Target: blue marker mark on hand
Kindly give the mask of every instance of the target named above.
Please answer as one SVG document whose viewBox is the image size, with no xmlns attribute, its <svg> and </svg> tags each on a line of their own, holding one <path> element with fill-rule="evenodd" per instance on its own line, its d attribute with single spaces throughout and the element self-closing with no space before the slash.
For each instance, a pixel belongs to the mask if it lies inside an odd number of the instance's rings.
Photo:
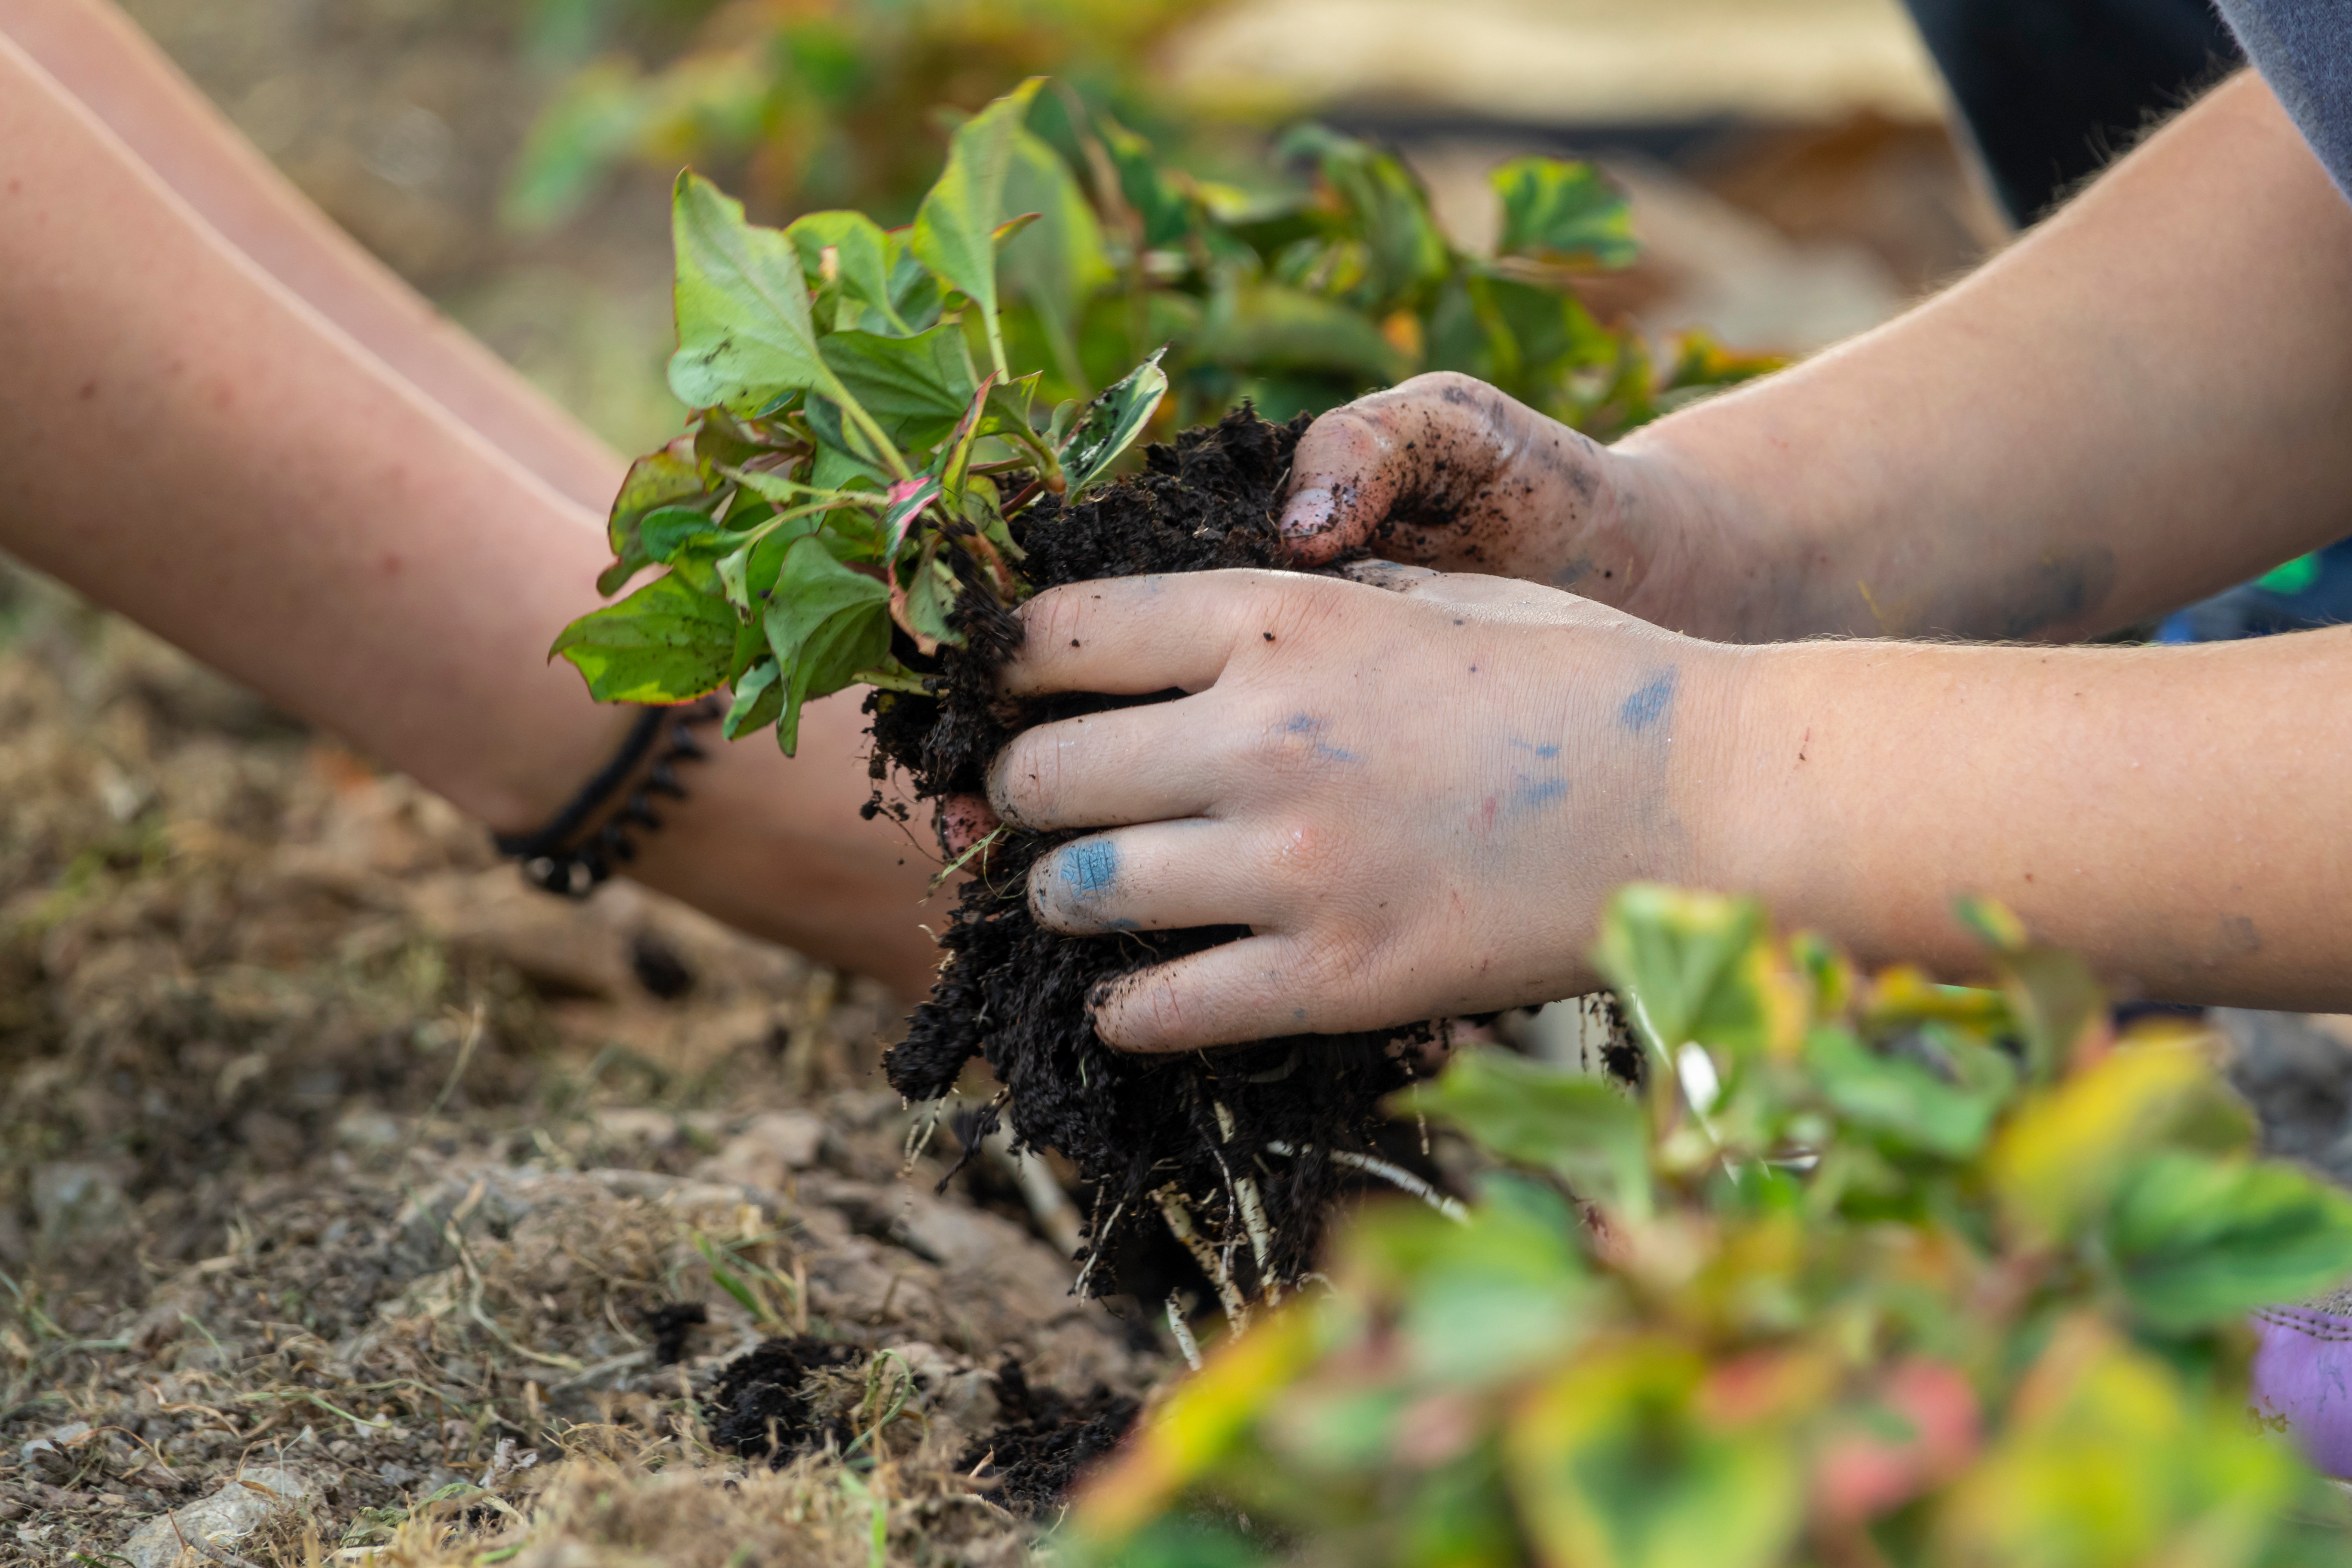
<svg viewBox="0 0 2352 1568">
<path fill-rule="evenodd" d="M 1678 668 L 1668 667 L 1627 698 L 1620 709 L 1619 720 L 1622 729 L 1640 734 L 1671 710 L 1678 681 Z"/>
<path fill-rule="evenodd" d="M 1309 714 L 1300 713 L 1288 720 L 1283 727 L 1284 732 L 1308 737 L 1312 753 L 1318 760 L 1348 763 L 1360 763 L 1363 759 L 1357 753 L 1327 743 L 1319 738 L 1325 727 L 1324 721 Z"/>
<path fill-rule="evenodd" d="M 1118 879 L 1120 854 L 1115 841 L 1106 837 L 1081 840 L 1066 847 L 1058 858 L 1057 873 L 1077 900 L 1093 900 L 1109 891 Z"/>
</svg>

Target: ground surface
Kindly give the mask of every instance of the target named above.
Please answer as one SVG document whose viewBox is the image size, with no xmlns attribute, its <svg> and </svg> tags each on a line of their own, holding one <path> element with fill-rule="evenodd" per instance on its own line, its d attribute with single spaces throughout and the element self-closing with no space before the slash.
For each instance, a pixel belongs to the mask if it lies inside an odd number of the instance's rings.
<svg viewBox="0 0 2352 1568">
<path fill-rule="evenodd" d="M 439 1563 L 500 1538 L 534 1497 L 554 1513 L 521 1562 L 662 1543 L 665 1562 L 721 1562 L 745 1542 L 782 1562 L 867 1561 L 876 1497 L 907 1560 L 995 1561 L 1027 1533 L 946 1468 L 1002 1424 L 1018 1424 L 993 1375 L 1011 1354 L 1041 1395 L 1139 1394 L 1166 1364 L 1152 1336 L 1066 1296 L 1072 1269 L 1010 1204 L 991 1212 L 956 1188 L 936 1197 L 944 1145 L 907 1160 L 912 1119 L 874 1071 L 898 1004 L 622 886 L 579 908 L 530 891 L 442 805 L 287 725 L 140 635 L 14 583 L 0 669 L 0 1562 L 170 1562 L 180 1546 L 158 1516 L 213 1521 L 223 1487 L 261 1516 L 244 1559 L 378 1545 L 384 1563 Z M 802 1332 L 845 1347 L 845 1374 L 812 1392 L 838 1432 L 863 1433 L 894 1404 L 876 1474 L 815 1462 L 780 1473 L 711 1448 L 697 1406 L 719 1366 L 769 1335 Z M 712 1280 L 714 1258 L 757 1310 Z"/>
</svg>

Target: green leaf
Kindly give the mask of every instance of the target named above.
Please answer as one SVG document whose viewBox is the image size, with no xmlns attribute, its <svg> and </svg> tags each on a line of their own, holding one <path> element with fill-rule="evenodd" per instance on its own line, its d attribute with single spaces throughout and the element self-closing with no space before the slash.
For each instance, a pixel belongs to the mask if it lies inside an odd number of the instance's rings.
<svg viewBox="0 0 2352 1568">
<path fill-rule="evenodd" d="M 1765 1568 L 1782 1563 L 1804 1520 L 1805 1490 L 1797 1446 L 1769 1426 L 1727 1431 L 1695 1408 L 1707 1367 L 1696 1348 L 1660 1339 L 1635 1339 L 1583 1354 L 1517 1405 L 1506 1437 L 1515 1495 L 1544 1562 L 1602 1568 Z"/>
<path fill-rule="evenodd" d="M 1378 317 L 1422 300 L 1453 269 L 1453 253 L 1430 210 L 1427 195 L 1418 178 L 1399 156 L 1372 143 L 1312 123 L 1294 128 L 1277 143 L 1277 156 L 1312 155 L 1322 176 L 1349 215 L 1343 237 L 1361 241 L 1365 268 L 1361 280 L 1346 291 L 1350 302 Z"/>
<path fill-rule="evenodd" d="M 2305 1300 L 2352 1278 L 2352 1197 L 2284 1163 L 2167 1151 L 2139 1162 L 2118 1194 L 2106 1227 L 2106 1243 L 2134 1308 L 2159 1331 L 2186 1331 L 2229 1322 L 2252 1309 Z"/>
<path fill-rule="evenodd" d="M 937 438 L 936 426 L 942 422 L 950 425 L 961 416 L 976 390 L 960 328 L 950 323 L 910 337 L 888 337 L 860 331 L 835 332 L 821 341 L 820 352 L 841 383 L 892 438 L 908 447 L 926 446 Z M 929 440 L 907 439 L 910 427 L 928 422 L 935 427 Z"/>
<path fill-rule="evenodd" d="M 780 679 L 780 668 L 772 657 L 759 659 L 734 682 L 731 704 L 724 722 L 724 732 L 730 740 L 739 740 L 778 721 L 782 715 L 787 688 Z"/>
<path fill-rule="evenodd" d="M 793 391 L 820 390 L 840 400 L 839 384 L 818 353 L 806 282 L 793 244 L 781 232 L 747 224 L 741 205 L 688 171 L 680 175 L 674 193 L 675 293 L 678 346 L 668 365 L 672 393 L 692 408 L 718 405 L 749 416 Z"/>
<path fill-rule="evenodd" d="M 934 557 L 919 563 L 907 592 L 907 612 L 909 624 L 919 637 L 933 645 L 961 646 L 964 641 L 962 634 L 954 628 L 949 617 L 961 591 L 947 563 Z"/>
<path fill-rule="evenodd" d="M 1374 321 L 1349 306 L 1301 290 L 1276 285 L 1253 285 L 1216 297 L 1191 349 L 1193 357 L 1247 374 L 1304 370 L 1332 371 L 1384 385 L 1412 374 L 1413 362 L 1386 339 Z"/>
<path fill-rule="evenodd" d="M 912 252 L 939 278 L 971 299 L 980 310 L 995 370 L 1006 374 L 998 310 L 996 232 L 1005 222 L 1004 189 L 1019 132 L 1044 78 L 1033 78 L 966 121 L 954 133 L 946 167 L 919 208 L 913 229 Z"/>
<path fill-rule="evenodd" d="M 1502 203 L 1502 227 L 1496 248 L 1500 254 L 1591 262 L 1608 268 L 1629 266 L 1639 255 L 1632 231 L 1630 208 L 1623 195 L 1593 165 L 1581 162 L 1531 156 L 1510 161 L 1496 169 L 1489 178 Z"/>
<path fill-rule="evenodd" d="M 608 537 L 616 560 L 597 580 L 598 593 L 608 597 L 651 561 L 641 538 L 642 520 L 656 510 L 706 494 L 706 488 L 691 438 L 683 437 L 666 447 L 634 461 L 608 516 Z"/>
<path fill-rule="evenodd" d="M 568 626 L 551 648 L 578 667 L 596 700 L 664 704 L 686 701 L 708 694 L 726 680 L 735 642 L 737 616 L 723 600 L 698 593 L 674 573 L 656 579 L 616 605 L 590 613 Z"/>
<path fill-rule="evenodd" d="M 763 619 L 769 644 L 786 681 L 778 722 L 779 744 L 788 756 L 796 752 L 799 714 L 805 700 L 847 688 L 860 669 L 881 663 L 889 651 L 888 587 L 839 563 L 816 537 L 796 541 L 785 556 Z"/>
<path fill-rule="evenodd" d="M 912 330 L 898 314 L 891 286 L 892 244 L 885 231 L 866 215 L 852 211 L 821 211 L 798 217 L 782 231 L 793 244 L 805 273 L 813 280 L 835 280 L 845 296 L 878 315 L 883 324 L 898 336 L 911 335 Z"/>
<path fill-rule="evenodd" d="M 1087 487 L 1106 473 L 1145 428 L 1168 388 L 1168 377 L 1160 366 L 1165 349 L 1154 352 L 1144 363 L 1093 400 L 1077 418 L 1058 454 L 1066 485 L 1066 500 L 1075 500 Z"/>
<path fill-rule="evenodd" d="M 1646 1121 L 1639 1103 L 1599 1079 L 1567 1072 L 1497 1050 L 1480 1048 L 1462 1051 L 1434 1084 L 1416 1088 L 1402 1103 L 1433 1120 L 1451 1124 L 1500 1157 L 1554 1172 L 1582 1196 L 1637 1214 L 1646 1213 L 1650 1203 Z"/>
<path fill-rule="evenodd" d="M 723 531 L 718 528 L 708 512 L 695 508 L 667 506 L 646 513 L 639 526 L 646 553 L 654 563 L 671 564 L 680 552 L 697 542 L 707 543 L 721 537 Z"/>
<path fill-rule="evenodd" d="M 1003 246 L 1001 271 L 1006 285 L 1037 312 L 1062 376 L 1083 391 L 1085 379 L 1076 351 L 1076 325 L 1087 303 L 1113 276 L 1096 215 L 1061 156 L 1040 138 L 1024 129 L 1016 135 L 1005 187 L 1005 203 L 1015 211 L 1037 211 L 1040 218 Z"/>
<path fill-rule="evenodd" d="M 1630 1023 L 1660 1064 L 1671 1064 L 1682 1045 L 1694 1041 L 1745 1047 L 1770 1026 L 1769 999 L 1757 983 L 1753 966 L 1766 939 L 1762 910 L 1753 902 L 1646 884 L 1631 884 L 1613 896 L 1604 913 L 1596 962 L 1619 995 Z"/>
<path fill-rule="evenodd" d="M 1483 1182 L 1482 1200 L 1461 1224 L 1421 1205 L 1391 1203 L 1369 1213 L 1345 1233 L 1339 1275 L 1344 1290 L 1377 1300 L 1402 1300 L 1399 1325 L 1415 1373 L 1446 1383 L 1475 1384 L 1551 1357 L 1586 1331 L 1593 1288 L 1577 1243 L 1582 1222 L 1552 1187 L 1528 1178 L 1497 1171 Z"/>
<path fill-rule="evenodd" d="M 1165 176 L 1153 159 L 1150 145 L 1145 139 L 1105 116 L 1097 117 L 1101 137 L 1118 174 L 1122 195 L 1142 222 L 1144 246 L 1157 247 L 1175 244 L 1192 232 L 1195 224 L 1194 207 Z"/>
<path fill-rule="evenodd" d="M 1922 1034 L 1922 1049 L 1939 1049 L 1951 1069 L 1948 1079 L 1918 1060 L 1875 1052 L 1843 1026 L 1822 1026 L 1811 1030 L 1805 1044 L 1805 1060 L 1832 1109 L 1853 1124 L 1922 1152 L 1955 1161 L 1969 1158 L 1984 1146 L 1995 1119 L 2014 1090 L 2017 1076 L 2006 1056 L 1950 1031 Z"/>
</svg>

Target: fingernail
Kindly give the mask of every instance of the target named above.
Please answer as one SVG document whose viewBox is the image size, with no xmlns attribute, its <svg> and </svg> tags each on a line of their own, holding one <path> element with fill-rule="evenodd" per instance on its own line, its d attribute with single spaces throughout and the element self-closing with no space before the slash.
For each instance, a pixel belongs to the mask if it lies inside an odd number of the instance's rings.
<svg viewBox="0 0 2352 1568">
<path fill-rule="evenodd" d="M 1281 525 L 1282 531 L 1286 537 L 1302 538 L 1320 533 L 1329 527 L 1334 510 L 1334 497 L 1329 489 L 1316 488 L 1298 491 L 1292 496 L 1284 511 Z"/>
</svg>

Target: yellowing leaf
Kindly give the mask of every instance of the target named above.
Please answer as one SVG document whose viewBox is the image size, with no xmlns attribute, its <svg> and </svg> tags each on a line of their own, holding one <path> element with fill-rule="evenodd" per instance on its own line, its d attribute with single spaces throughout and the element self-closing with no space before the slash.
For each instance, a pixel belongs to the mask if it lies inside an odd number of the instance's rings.
<svg viewBox="0 0 2352 1568">
<path fill-rule="evenodd" d="M 1229 1455 L 1310 1357 L 1315 1341 L 1313 1311 L 1301 1304 L 1261 1319 L 1254 1328 L 1222 1345 L 1145 1421 L 1113 1464 L 1086 1487 L 1076 1506 L 1073 1525 L 1082 1538 L 1110 1543 L 1125 1541 L 1169 1504 L 1181 1490 Z"/>
<path fill-rule="evenodd" d="M 2170 1141 L 2199 1148 L 2225 1150 L 2243 1146 L 2252 1133 L 2251 1116 L 2197 1051 L 2179 1044 L 2122 1047 L 2024 1106 L 2003 1131 L 1990 1152 L 1991 1175 L 2005 1216 L 2035 1244 L 2063 1243 L 2102 1214 L 2122 1182 L 2131 1161 Z"/>
<path fill-rule="evenodd" d="M 2298 1467 L 2290 1447 L 2256 1432 L 2229 1403 L 2194 1404 L 2169 1368 L 2126 1347 L 2109 1329 L 2078 1318 L 2058 1331 L 2020 1392 L 2008 1431 L 1957 1484 L 1934 1521 L 1935 1562 L 2007 1568 L 2136 1568 L 2158 1563 L 2192 1568 L 2236 1568 L 2252 1563 L 2281 1510 L 2299 1489 Z"/>
<path fill-rule="evenodd" d="M 1803 1492 L 1795 1446 L 1771 1426 L 1726 1432 L 1695 1409 L 1707 1366 L 1694 1348 L 1648 1338 L 1596 1348 L 1547 1383 L 1512 1415 L 1504 1440 L 1515 1497 L 1542 1563 L 1556 1568 L 1767 1568 L 1780 1562 L 1802 1521 Z"/>
<path fill-rule="evenodd" d="M 656 579 L 617 604 L 588 614 L 566 627 L 550 650 L 575 664 L 596 700 L 662 704 L 688 701 L 716 689 L 728 678 L 738 623 L 734 611 L 721 599 L 698 592 L 674 573 Z"/>
</svg>

